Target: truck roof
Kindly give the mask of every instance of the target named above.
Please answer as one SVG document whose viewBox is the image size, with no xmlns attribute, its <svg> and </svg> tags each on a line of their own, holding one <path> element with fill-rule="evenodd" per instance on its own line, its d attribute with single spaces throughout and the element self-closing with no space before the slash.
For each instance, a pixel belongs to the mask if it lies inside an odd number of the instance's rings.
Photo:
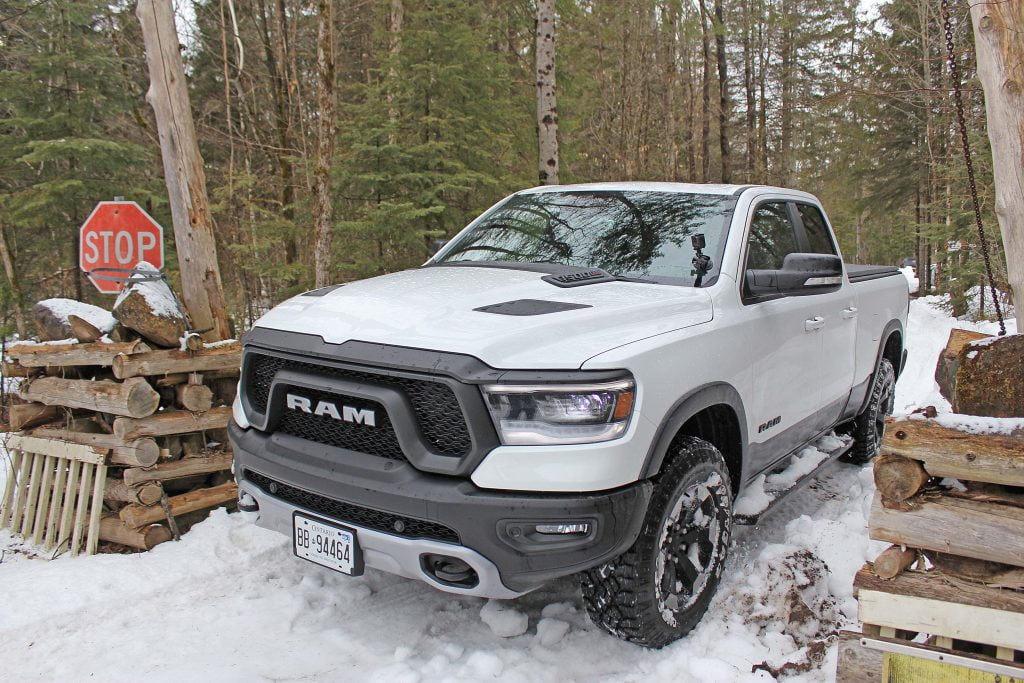
<svg viewBox="0 0 1024 683">
<path fill-rule="evenodd" d="M 605 182 L 540 186 L 522 190 L 516 194 L 531 194 L 566 191 L 608 191 L 669 192 L 716 195 L 738 195 L 746 190 L 754 188 L 810 196 L 799 190 L 764 185 L 746 184 L 742 185 L 736 184 L 688 183 L 639 181 L 627 182 Z"/>
</svg>

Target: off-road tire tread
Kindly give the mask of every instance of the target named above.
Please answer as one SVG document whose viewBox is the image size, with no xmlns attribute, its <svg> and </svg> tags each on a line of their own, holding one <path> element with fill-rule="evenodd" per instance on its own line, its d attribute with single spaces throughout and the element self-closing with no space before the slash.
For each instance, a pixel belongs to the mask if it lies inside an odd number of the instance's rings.
<svg viewBox="0 0 1024 683">
<path fill-rule="evenodd" d="M 698 623 L 716 589 L 721 575 L 720 571 L 709 579 L 704 594 L 677 629 L 666 624 L 658 611 L 654 587 L 646 578 L 652 575 L 656 552 L 646 558 L 640 549 L 656 542 L 661 530 L 661 512 L 654 516 L 649 512 L 639 536 L 634 544 L 620 556 L 600 566 L 581 573 L 581 589 L 584 604 L 591 620 L 602 629 L 623 640 L 654 649 L 663 647 L 683 636 Z M 648 511 L 662 510 L 674 493 L 679 482 L 689 471 L 700 465 L 711 465 L 721 476 L 727 491 L 731 491 L 728 469 L 720 451 L 711 444 L 696 437 L 680 436 L 673 445 L 673 455 L 654 480 L 655 485 Z M 725 563 L 731 530 L 726 532 L 726 543 L 721 552 L 721 561 Z M 722 522 L 732 525 L 730 519 Z"/>
<path fill-rule="evenodd" d="M 882 358 L 873 381 L 870 398 L 866 407 L 853 421 L 850 433 L 854 440 L 854 446 L 842 457 L 843 461 L 858 465 L 864 465 L 871 461 L 879 451 L 881 443 L 877 441 L 874 429 L 874 416 L 879 407 L 879 403 L 885 383 L 890 381 L 895 383 L 895 371 L 891 362 L 886 358 Z"/>
</svg>

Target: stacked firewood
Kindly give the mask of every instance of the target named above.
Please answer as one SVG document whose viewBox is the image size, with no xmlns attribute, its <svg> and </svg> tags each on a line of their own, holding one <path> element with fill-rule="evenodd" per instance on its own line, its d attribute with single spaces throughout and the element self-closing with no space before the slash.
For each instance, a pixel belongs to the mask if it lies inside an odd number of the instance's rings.
<svg viewBox="0 0 1024 683">
<path fill-rule="evenodd" d="M 67 299 L 53 299 L 39 303 L 32 312 L 40 334 L 40 342 L 22 342 L 6 348 L 4 376 L 19 378 L 8 403 L 10 430 L 30 439 L 19 443 L 40 443 L 32 439 L 87 446 L 106 452 L 107 478 L 104 486 L 99 540 L 144 550 L 182 533 L 212 507 L 235 502 L 236 491 L 230 472 L 232 460 L 226 430 L 239 374 L 240 346 L 236 341 L 207 343 L 189 329 L 188 318 L 165 282 L 156 276 L 129 282 L 111 312 Z M 50 443 L 45 452 L 59 453 Z"/>
<path fill-rule="evenodd" d="M 869 537 L 893 544 L 859 572 L 855 580 L 863 634 L 842 634 L 839 680 L 861 680 L 865 668 L 881 667 L 882 652 L 896 652 L 911 639 L 926 659 L 962 657 L 964 666 L 1024 676 L 1024 436 L 975 434 L 941 426 L 933 418 L 895 421 L 888 426 L 882 452 L 873 464 L 876 492 L 869 518 Z"/>
</svg>

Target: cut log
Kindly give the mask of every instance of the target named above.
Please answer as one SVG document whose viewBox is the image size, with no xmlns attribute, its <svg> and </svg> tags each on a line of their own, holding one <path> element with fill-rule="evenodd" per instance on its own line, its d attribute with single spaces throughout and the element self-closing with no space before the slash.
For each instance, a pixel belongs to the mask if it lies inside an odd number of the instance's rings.
<svg viewBox="0 0 1024 683">
<path fill-rule="evenodd" d="M 92 343 L 97 342 L 112 329 L 102 330 L 84 318 L 71 313 L 68 317 L 68 322 L 74 337 L 81 343 Z"/>
<path fill-rule="evenodd" d="M 65 416 L 67 409 L 60 406 L 48 406 L 40 403 L 30 402 L 16 404 L 12 402 L 9 406 L 9 421 L 11 431 L 20 431 L 59 420 Z"/>
<path fill-rule="evenodd" d="M 176 460 L 182 457 L 183 451 L 181 436 L 177 435 L 172 435 L 157 438 L 161 447 L 162 453 L 161 457 L 167 460 Z"/>
<path fill-rule="evenodd" d="M 159 395 L 144 378 L 133 378 L 122 382 L 61 379 L 57 377 L 39 377 L 27 381 L 18 387 L 21 398 L 49 405 L 60 405 L 75 408 L 80 408 L 129 417 L 140 418 L 152 415 L 159 405 Z"/>
<path fill-rule="evenodd" d="M 43 426 L 33 430 L 31 435 L 47 438 L 60 439 L 68 442 L 105 448 L 111 451 L 110 464 L 138 467 L 150 467 L 158 461 L 160 449 L 155 440 L 151 438 L 145 438 L 128 441 L 119 438 L 112 434 L 92 433 L 68 429 L 58 426 Z"/>
<path fill-rule="evenodd" d="M 892 453 L 922 462 L 929 475 L 936 477 L 949 477 L 969 481 L 976 481 L 1024 487 L 1024 437 L 997 435 L 976 435 L 943 427 L 931 420 L 900 420 L 888 425 L 882 447 L 883 453 Z"/>
<path fill-rule="evenodd" d="M 168 498 L 168 503 L 173 516 L 181 515 L 190 512 L 214 507 L 235 500 L 237 496 L 237 486 L 232 482 L 223 485 L 206 489 L 201 489 Z M 119 517 L 127 526 L 135 528 L 160 521 L 166 518 L 163 508 L 159 505 L 150 506 L 128 505 L 120 510 Z"/>
<path fill-rule="evenodd" d="M 30 377 L 42 373 L 42 370 L 38 368 L 28 368 L 15 361 L 9 362 L 4 360 L 2 368 L 2 373 L 4 377 Z"/>
<path fill-rule="evenodd" d="M 911 509 L 898 511 L 885 508 L 882 504 L 880 494 L 876 493 L 869 516 L 869 536 L 873 539 L 911 547 L 947 553 L 1019 566 L 1024 566 L 1024 509 L 997 504 L 962 499 L 937 493 L 927 493 L 913 499 Z"/>
<path fill-rule="evenodd" d="M 952 403 L 954 400 L 957 370 L 959 366 L 959 358 L 961 350 L 971 342 L 984 339 L 990 336 L 982 333 L 955 328 L 951 330 L 945 347 L 938 359 L 934 377 L 939 386 L 941 395 Z"/>
<path fill-rule="evenodd" d="M 108 479 L 105 484 L 104 499 L 119 502 L 134 504 L 139 504 L 145 506 L 153 505 L 159 502 L 163 492 L 160 484 L 151 482 L 135 486 L 129 486 L 121 479 Z"/>
<path fill-rule="evenodd" d="M 149 417 L 138 419 L 116 418 L 114 422 L 114 434 L 126 440 L 151 436 L 161 436 L 207 430 L 225 428 L 231 415 L 231 407 L 218 407 L 198 414 L 187 411 L 167 411 Z"/>
<path fill-rule="evenodd" d="M 142 550 L 148 550 L 161 543 L 171 540 L 172 536 L 170 530 L 166 527 L 158 524 L 154 524 L 138 529 L 129 527 L 116 516 L 110 515 L 101 519 L 99 529 L 99 538 L 105 541 L 112 542 Z"/>
<path fill-rule="evenodd" d="M 954 412 L 993 417 L 1024 417 L 1024 333 L 976 342 L 964 347 L 960 352 L 953 406 Z"/>
<path fill-rule="evenodd" d="M 918 555 L 916 550 L 910 549 L 904 549 L 894 544 L 880 554 L 873 563 L 873 569 L 876 575 L 883 579 L 893 579 L 911 566 L 917 559 Z"/>
<path fill-rule="evenodd" d="M 238 366 L 226 370 L 206 371 L 198 375 L 202 383 L 209 383 L 214 389 L 215 395 L 218 391 L 218 382 L 228 382 L 236 386 L 240 372 Z M 167 387 L 190 382 L 199 383 L 195 381 L 197 373 L 183 372 L 153 377 L 157 387 Z"/>
<path fill-rule="evenodd" d="M 982 583 L 989 586 L 998 587 L 1020 589 L 1024 588 L 1024 570 L 1010 565 L 926 550 L 922 553 L 927 557 L 937 571 L 964 580 Z"/>
<path fill-rule="evenodd" d="M 194 332 L 187 332 L 182 339 L 182 344 L 184 350 L 193 351 L 201 351 L 204 347 L 204 342 L 201 336 Z"/>
<path fill-rule="evenodd" d="M 927 472 L 920 462 L 890 453 L 883 453 L 876 458 L 873 468 L 875 486 L 885 499 L 896 502 L 903 501 L 915 495 L 923 488 L 930 478 Z"/>
<path fill-rule="evenodd" d="M 160 279 L 157 272 L 154 268 L 152 273 L 144 273 L 145 278 L 129 279 L 117 300 L 112 312 L 115 318 L 123 325 L 160 346 L 174 348 L 179 346 L 181 337 L 188 328 L 188 322 L 169 286 L 164 280 Z M 154 276 L 158 279 L 147 279 Z"/>
<path fill-rule="evenodd" d="M 65 344 L 58 345 L 25 343 L 14 345 L 8 348 L 8 356 L 16 360 L 24 367 L 111 366 L 117 354 L 135 354 L 149 351 L 150 347 L 140 341 L 123 343 Z"/>
<path fill-rule="evenodd" d="M 176 386 L 176 402 L 183 409 L 194 412 L 204 412 L 208 410 L 212 407 L 213 399 L 213 391 L 208 387 L 201 384 L 182 384 Z"/>
<path fill-rule="evenodd" d="M 118 356 L 113 363 L 113 370 L 115 377 L 122 379 L 130 377 L 225 370 L 236 370 L 240 366 L 241 346 L 237 341 L 197 351 L 163 350 L 140 354 Z"/>
<path fill-rule="evenodd" d="M 124 481 L 130 485 L 134 485 L 150 481 L 162 481 L 226 470 L 229 470 L 232 464 L 232 453 L 222 453 L 216 455 L 188 458 L 168 463 L 162 463 L 150 469 L 128 469 L 124 471 Z"/>
<path fill-rule="evenodd" d="M 74 330 L 69 319 L 72 314 L 96 329 L 102 334 L 111 330 L 115 322 L 109 312 L 102 308 L 70 299 L 54 298 L 41 301 L 32 308 L 31 315 L 38 328 L 40 339 L 44 341 L 53 341 L 75 337 Z"/>
</svg>

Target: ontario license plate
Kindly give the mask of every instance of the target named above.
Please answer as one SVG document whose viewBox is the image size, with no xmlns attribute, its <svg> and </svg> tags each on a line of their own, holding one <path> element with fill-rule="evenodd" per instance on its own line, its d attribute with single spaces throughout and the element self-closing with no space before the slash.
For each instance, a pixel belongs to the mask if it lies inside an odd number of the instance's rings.
<svg viewBox="0 0 1024 683">
<path fill-rule="evenodd" d="M 355 531 L 331 522 L 294 513 L 293 518 L 293 548 L 296 556 L 342 573 L 355 576 L 363 574 L 363 563 Z"/>
</svg>

